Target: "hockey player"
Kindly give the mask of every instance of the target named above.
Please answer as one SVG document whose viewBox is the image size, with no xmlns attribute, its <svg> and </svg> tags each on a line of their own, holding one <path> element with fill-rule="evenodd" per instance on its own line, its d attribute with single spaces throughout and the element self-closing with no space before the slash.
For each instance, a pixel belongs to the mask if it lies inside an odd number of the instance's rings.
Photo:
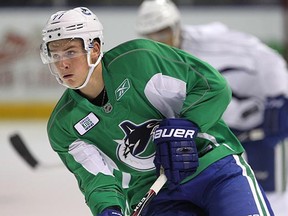
<svg viewBox="0 0 288 216">
<path fill-rule="evenodd" d="M 207 62 L 223 74 L 232 89 L 232 100 L 223 116 L 224 120 L 243 143 L 244 147 L 255 148 L 262 148 L 271 149 L 271 146 L 283 141 L 288 135 L 288 101 L 287 103 L 288 85 L 287 68 L 286 63 L 280 55 L 264 44 L 257 38 L 248 34 L 230 29 L 222 23 L 216 22 L 204 25 L 182 25 L 179 11 L 175 4 L 169 0 L 144 0 L 139 8 L 136 24 L 136 31 L 140 36 L 171 45 L 186 51 Z M 254 166 L 265 172 L 268 166 L 261 160 Z M 272 190 L 268 181 L 262 182 L 267 190 Z M 266 158 L 274 158 L 274 153 L 270 150 L 270 155 L 266 155 Z M 269 174 L 273 179 L 274 174 Z M 269 161 L 270 165 L 274 161 Z"/>
<path fill-rule="evenodd" d="M 288 93 L 288 84 L 286 63 L 280 55 L 270 48 L 269 48 L 252 35 L 229 29 L 224 24 L 217 22 L 204 25 L 181 25 L 180 12 L 173 2 L 169 0 L 145 0 L 140 6 L 138 13 L 136 28 L 137 33 L 142 36 L 151 39 L 182 49 L 208 62 L 224 75 L 231 87 L 233 94 L 232 101 L 224 115 L 225 120 L 231 128 L 241 131 L 247 131 L 259 126 L 264 123 L 264 115 L 265 105 L 271 106 L 275 109 L 284 104 Z M 284 131 L 278 128 L 288 124 L 284 122 L 281 123 L 273 121 L 270 117 L 269 121 L 275 127 L 273 131 L 278 130 Z M 266 132 L 271 133 L 269 130 Z"/>
<path fill-rule="evenodd" d="M 96 15 L 86 8 L 79 7 L 66 11 L 60 11 L 52 15 L 43 29 L 43 42 L 41 46 L 41 55 L 43 62 L 47 64 L 59 83 L 67 87 L 52 113 L 47 126 L 48 136 L 52 147 L 58 154 L 68 170 L 74 174 L 92 214 L 102 216 L 127 215 L 141 199 L 156 179 L 162 167 L 168 180 L 166 185 L 142 212 L 142 216 L 181 215 L 239 216 L 246 215 L 274 215 L 264 192 L 259 186 L 251 169 L 242 157 L 243 148 L 224 122 L 221 117 L 231 98 L 231 92 L 225 80 L 218 71 L 206 63 L 181 50 L 159 43 L 143 39 L 128 41 L 108 51 L 103 56 L 103 28 Z"/>
</svg>

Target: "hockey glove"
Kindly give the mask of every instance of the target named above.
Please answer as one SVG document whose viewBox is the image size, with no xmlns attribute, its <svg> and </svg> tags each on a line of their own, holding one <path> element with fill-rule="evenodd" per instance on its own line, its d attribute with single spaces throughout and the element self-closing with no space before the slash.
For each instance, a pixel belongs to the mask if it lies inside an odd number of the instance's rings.
<svg viewBox="0 0 288 216">
<path fill-rule="evenodd" d="M 120 211 L 113 208 L 106 208 L 102 213 L 97 216 L 123 216 L 121 212 Z"/>
<path fill-rule="evenodd" d="M 268 98 L 265 105 L 265 109 L 263 127 L 265 134 L 265 136 L 276 136 L 280 138 L 284 138 L 288 136 L 288 99 L 283 96 L 277 96 L 279 97 L 274 97 Z"/>
<path fill-rule="evenodd" d="M 194 173 L 199 165 L 198 156 L 195 140 L 198 132 L 198 129 L 196 125 L 189 121 L 184 119 L 164 119 L 159 126 L 155 131 L 154 136 L 154 142 L 156 145 L 156 152 L 154 162 L 158 176 L 160 173 L 160 168 L 163 167 L 167 180 L 168 189 L 171 190 L 175 189 L 184 178 Z"/>
</svg>

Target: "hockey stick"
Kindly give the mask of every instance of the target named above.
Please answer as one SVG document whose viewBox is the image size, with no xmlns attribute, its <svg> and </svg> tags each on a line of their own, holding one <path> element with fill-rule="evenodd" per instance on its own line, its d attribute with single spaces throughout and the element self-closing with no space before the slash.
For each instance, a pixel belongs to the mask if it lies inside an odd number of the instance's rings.
<svg viewBox="0 0 288 216">
<path fill-rule="evenodd" d="M 151 201 L 158 193 L 164 185 L 166 183 L 167 179 L 164 173 L 163 169 L 160 170 L 160 174 L 159 176 L 150 188 L 149 190 L 136 206 L 133 211 L 131 215 L 132 216 L 140 216 L 143 211 Z M 25 162 L 31 167 L 35 169 L 39 167 L 40 163 L 39 162 L 28 149 L 27 146 L 21 137 L 20 134 L 14 134 L 10 136 L 10 140 L 11 144 L 16 151 Z"/>
<path fill-rule="evenodd" d="M 263 130 L 259 128 L 260 129 L 254 129 L 250 131 L 241 133 L 238 136 L 237 134 L 237 138 L 241 141 L 239 142 L 250 141 L 256 141 L 261 140 L 265 138 L 265 134 Z"/>
<path fill-rule="evenodd" d="M 13 134 L 9 137 L 10 143 L 11 144 L 13 148 L 18 154 L 32 169 L 45 168 L 51 168 L 60 167 L 60 164 L 50 165 L 46 165 L 39 162 L 36 158 L 31 152 L 21 137 L 20 134 L 14 133 L 16 134 Z"/>
<path fill-rule="evenodd" d="M 12 146 L 18 154 L 31 168 L 35 169 L 41 167 L 43 167 L 43 164 L 38 161 L 33 155 L 21 137 L 20 134 L 14 134 L 10 136 L 10 142 Z M 160 190 L 164 185 L 166 183 L 167 179 L 164 173 L 163 169 L 161 169 L 161 172 L 159 176 L 150 188 L 149 190 L 136 206 L 131 215 L 132 216 L 140 216 L 143 210 L 153 198 L 157 195 Z M 49 168 L 53 167 L 51 166 L 45 166 L 44 164 L 44 167 Z"/>
<path fill-rule="evenodd" d="M 12 146 L 20 156 L 31 168 L 36 169 L 39 164 L 38 160 L 33 156 L 21 138 L 19 134 L 14 134 L 9 137 L 10 141 L 10 142 Z"/>
<path fill-rule="evenodd" d="M 167 179 L 164 173 L 163 169 L 161 169 L 161 173 L 159 176 L 150 188 L 149 190 L 136 206 L 131 215 L 132 216 L 140 216 L 143 210 L 153 198 L 157 195 L 160 190 L 164 185 L 166 183 Z"/>
</svg>

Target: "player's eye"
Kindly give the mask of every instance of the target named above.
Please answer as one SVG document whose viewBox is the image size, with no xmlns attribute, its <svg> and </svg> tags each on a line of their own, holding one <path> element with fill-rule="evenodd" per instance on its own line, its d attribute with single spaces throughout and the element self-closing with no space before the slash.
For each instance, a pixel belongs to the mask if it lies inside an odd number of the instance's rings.
<svg viewBox="0 0 288 216">
<path fill-rule="evenodd" d="M 57 52 L 51 52 L 49 56 L 50 56 L 50 61 L 53 62 L 58 62 L 58 61 L 70 59 L 81 56 L 82 55 L 86 53 L 81 50 L 69 49 L 69 50 Z"/>
<path fill-rule="evenodd" d="M 81 50 L 69 50 L 65 51 L 63 58 L 64 57 L 66 59 L 68 59 L 78 57 L 83 55 L 85 53 Z"/>
<path fill-rule="evenodd" d="M 59 61 L 61 58 L 60 54 L 55 53 L 51 53 L 51 59 L 54 61 Z"/>
<path fill-rule="evenodd" d="M 68 50 L 70 51 L 65 52 L 65 57 L 68 58 L 73 58 L 73 57 L 77 56 L 77 52 L 73 50 Z"/>
</svg>

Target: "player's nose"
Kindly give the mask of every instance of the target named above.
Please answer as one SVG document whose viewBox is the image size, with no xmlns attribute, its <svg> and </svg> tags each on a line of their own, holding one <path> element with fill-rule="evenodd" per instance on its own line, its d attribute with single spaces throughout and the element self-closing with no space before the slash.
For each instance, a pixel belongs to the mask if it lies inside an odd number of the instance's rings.
<svg viewBox="0 0 288 216">
<path fill-rule="evenodd" d="M 61 59 L 58 63 L 58 65 L 59 69 L 63 70 L 67 70 L 71 67 L 70 66 L 69 60 L 65 59 Z"/>
</svg>

